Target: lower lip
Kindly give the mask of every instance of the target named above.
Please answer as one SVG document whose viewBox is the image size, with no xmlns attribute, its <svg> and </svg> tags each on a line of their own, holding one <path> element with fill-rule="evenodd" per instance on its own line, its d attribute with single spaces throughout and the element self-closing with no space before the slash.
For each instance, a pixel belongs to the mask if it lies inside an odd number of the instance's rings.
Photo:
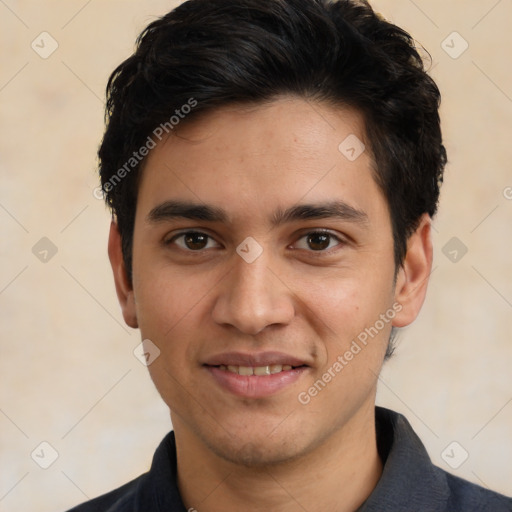
<svg viewBox="0 0 512 512">
<path fill-rule="evenodd" d="M 270 396 L 282 390 L 296 382 L 304 373 L 309 368 L 305 367 L 301 367 L 269 375 L 259 376 L 254 375 L 250 376 L 246 376 L 231 372 L 212 366 L 204 366 L 219 385 L 237 396 L 245 398 L 262 398 Z"/>
</svg>

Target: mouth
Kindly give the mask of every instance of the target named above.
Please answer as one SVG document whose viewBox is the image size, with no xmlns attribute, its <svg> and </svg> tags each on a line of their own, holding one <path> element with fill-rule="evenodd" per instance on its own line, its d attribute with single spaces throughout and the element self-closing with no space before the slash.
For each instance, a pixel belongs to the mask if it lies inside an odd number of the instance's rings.
<svg viewBox="0 0 512 512">
<path fill-rule="evenodd" d="M 304 376 L 311 368 L 306 362 L 289 355 L 273 352 L 255 354 L 248 354 L 236 353 L 222 354 L 207 361 L 203 366 L 217 387 L 238 397 L 255 399 L 269 397 L 277 394 L 288 389 Z"/>
<path fill-rule="evenodd" d="M 259 366 L 254 367 L 250 366 L 224 365 L 212 366 L 217 369 L 244 376 L 262 376 L 278 374 L 279 373 L 306 367 L 306 365 L 294 366 L 287 364 L 283 365 L 279 364 L 271 364 L 273 365 Z"/>
</svg>

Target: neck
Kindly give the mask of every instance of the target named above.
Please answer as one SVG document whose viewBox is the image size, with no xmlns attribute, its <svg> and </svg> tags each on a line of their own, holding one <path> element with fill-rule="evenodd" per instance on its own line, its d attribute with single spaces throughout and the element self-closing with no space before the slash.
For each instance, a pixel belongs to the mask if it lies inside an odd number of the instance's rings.
<svg viewBox="0 0 512 512">
<path fill-rule="evenodd" d="M 203 512 L 217 512 L 229 510 L 291 512 L 307 510 L 327 510 L 339 512 L 353 512 L 361 506 L 375 487 L 382 473 L 382 464 L 377 451 L 374 411 L 373 406 L 361 412 L 341 429 L 333 433 L 319 446 L 295 460 L 264 467 L 248 467 L 232 463 L 215 455 L 181 422 L 173 422 L 176 439 L 178 463 L 178 486 L 184 503 L 188 509 Z"/>
</svg>

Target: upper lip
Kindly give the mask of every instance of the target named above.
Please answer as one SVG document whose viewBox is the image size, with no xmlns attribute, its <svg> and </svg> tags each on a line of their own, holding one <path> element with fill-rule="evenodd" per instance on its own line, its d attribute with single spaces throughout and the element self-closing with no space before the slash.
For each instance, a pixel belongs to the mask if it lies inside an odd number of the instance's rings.
<svg viewBox="0 0 512 512">
<path fill-rule="evenodd" d="M 256 367 L 276 365 L 288 365 L 296 367 L 307 365 L 305 361 L 293 356 L 284 353 L 272 351 L 265 351 L 267 352 L 252 353 L 232 352 L 228 352 L 212 356 L 206 360 L 204 364 L 210 366 L 218 366 L 222 365 L 229 366 L 237 366 Z"/>
</svg>

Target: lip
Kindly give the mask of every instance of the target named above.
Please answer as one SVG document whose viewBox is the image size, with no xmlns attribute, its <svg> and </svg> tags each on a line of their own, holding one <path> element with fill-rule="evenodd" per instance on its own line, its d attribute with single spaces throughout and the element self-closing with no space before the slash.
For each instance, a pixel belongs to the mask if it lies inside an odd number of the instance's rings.
<svg viewBox="0 0 512 512">
<path fill-rule="evenodd" d="M 207 359 L 203 365 L 205 369 L 220 387 L 238 397 L 255 399 L 269 397 L 289 387 L 299 380 L 305 372 L 309 371 L 309 366 L 305 360 L 281 352 L 267 351 L 256 353 L 228 352 L 216 355 Z M 276 365 L 288 365 L 294 368 L 287 370 L 274 374 L 259 376 L 254 375 L 248 376 L 230 372 L 219 368 L 220 365 L 229 366 L 239 366 L 256 367 Z"/>
<path fill-rule="evenodd" d="M 205 365 L 204 367 L 218 385 L 238 397 L 256 399 L 268 397 L 281 391 L 298 381 L 301 377 L 309 368 L 305 366 L 300 367 L 274 374 L 261 376 L 246 376 L 220 369 L 216 366 L 211 366 Z"/>
<path fill-rule="evenodd" d="M 228 352 L 212 356 L 205 361 L 203 365 L 212 366 L 218 366 L 223 365 L 255 367 L 261 366 L 280 365 L 289 365 L 294 367 L 305 366 L 309 366 L 307 361 L 281 352 L 271 351 L 255 353 Z"/>
</svg>

